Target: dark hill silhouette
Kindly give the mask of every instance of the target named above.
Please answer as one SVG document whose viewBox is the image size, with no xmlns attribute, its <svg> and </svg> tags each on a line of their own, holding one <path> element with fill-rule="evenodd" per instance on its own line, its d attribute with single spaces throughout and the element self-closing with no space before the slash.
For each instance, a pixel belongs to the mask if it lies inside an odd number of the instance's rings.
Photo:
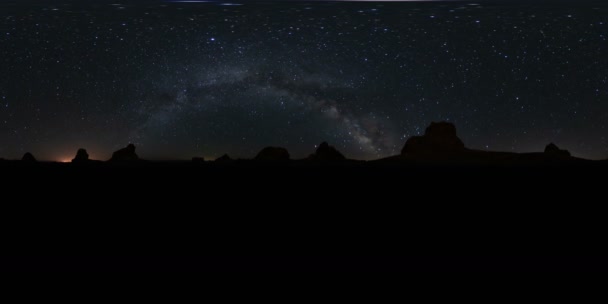
<svg viewBox="0 0 608 304">
<path fill-rule="evenodd" d="M 129 144 L 128 146 L 122 149 L 118 150 L 114 152 L 110 161 L 121 162 L 139 161 L 139 156 L 135 153 L 136 148 L 133 144 Z"/>
<path fill-rule="evenodd" d="M 29 152 L 28 152 L 24 154 L 21 160 L 24 162 L 32 163 L 37 162 L 36 158 Z"/>
<path fill-rule="evenodd" d="M 260 161 L 288 161 L 290 160 L 290 156 L 288 152 L 285 148 L 279 147 L 266 147 L 259 152 L 255 158 L 255 160 Z"/>
<path fill-rule="evenodd" d="M 329 145 L 327 142 L 322 142 L 319 146 L 314 154 L 310 155 L 308 159 L 316 161 L 342 161 L 346 159 L 345 156 L 334 147 Z"/>
<path fill-rule="evenodd" d="M 228 162 L 232 161 L 231 157 L 227 154 L 225 154 L 220 157 L 214 160 L 217 162 Z"/>
<path fill-rule="evenodd" d="M 558 157 L 566 158 L 571 156 L 571 153 L 567 150 L 563 150 L 553 143 L 551 143 L 545 147 L 544 153 L 551 156 Z"/>
<path fill-rule="evenodd" d="M 87 149 L 80 148 L 77 152 L 77 153 L 74 159 L 72 159 L 72 163 L 84 163 L 89 161 L 89 155 L 86 150 Z"/>
</svg>

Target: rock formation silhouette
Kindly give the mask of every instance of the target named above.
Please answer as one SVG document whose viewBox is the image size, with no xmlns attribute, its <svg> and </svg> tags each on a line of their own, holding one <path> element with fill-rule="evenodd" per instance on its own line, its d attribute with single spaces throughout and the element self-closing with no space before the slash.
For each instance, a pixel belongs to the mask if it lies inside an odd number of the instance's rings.
<svg viewBox="0 0 608 304">
<path fill-rule="evenodd" d="M 327 142 L 322 142 L 318 147 L 315 153 L 310 155 L 309 158 L 310 160 L 319 161 L 341 161 L 346 159 L 345 156 L 334 147 L 329 145 Z"/>
<path fill-rule="evenodd" d="M 570 157 L 571 155 L 571 153 L 567 150 L 560 149 L 558 146 L 553 143 L 551 143 L 545 147 L 544 153 L 555 157 Z"/>
<path fill-rule="evenodd" d="M 205 161 L 204 157 L 193 157 L 192 160 L 193 163 L 204 163 Z"/>
<path fill-rule="evenodd" d="M 122 149 L 118 150 L 114 152 L 110 161 L 128 162 L 131 161 L 138 161 L 139 159 L 138 155 L 135 152 L 136 147 L 132 144 L 129 144 L 128 146 Z"/>
<path fill-rule="evenodd" d="M 255 160 L 260 161 L 287 161 L 291 158 L 288 152 L 285 148 L 279 147 L 266 147 L 259 152 L 255 158 Z"/>
<path fill-rule="evenodd" d="M 409 138 L 405 144 L 401 152 L 401 156 L 441 156 L 462 153 L 467 151 L 464 144 L 457 135 L 456 128 L 453 123 L 445 122 L 432 122 L 430 126 L 426 128 L 424 136 L 414 136 Z"/>
<path fill-rule="evenodd" d="M 77 153 L 74 159 L 72 159 L 72 163 L 83 163 L 89 161 L 89 155 L 86 150 L 87 149 L 80 148 L 77 152 Z"/>
<path fill-rule="evenodd" d="M 232 161 L 232 160 L 228 154 L 225 154 L 220 157 L 214 160 L 217 162 L 227 162 Z"/>
<path fill-rule="evenodd" d="M 28 152 L 24 154 L 21 160 L 24 162 L 33 163 L 33 162 L 37 162 L 36 158 L 29 152 Z"/>
<path fill-rule="evenodd" d="M 591 162 L 590 160 L 586 160 L 572 156 L 568 150 L 560 149 L 555 143 L 549 143 L 545 148 L 543 153 L 522 153 L 479 150 L 467 148 L 458 136 L 455 125 L 449 122 L 432 122 L 426 129 L 423 136 L 413 136 L 408 139 L 401 150 L 401 154 L 379 159 L 383 164 L 394 162 L 400 165 L 421 163 L 426 164 L 435 162 L 439 164 L 471 164 L 475 165 L 482 164 L 548 164 L 553 165 L 559 162 L 577 163 Z M 305 160 L 312 161 L 327 162 L 346 161 L 355 164 L 356 160 L 347 160 L 345 156 L 333 146 L 331 146 L 326 142 L 322 142 L 313 153 Z M 253 160 L 267 162 L 290 161 L 290 155 L 287 149 L 280 147 L 264 147 Z M 130 144 L 126 147 L 113 152 L 110 162 L 131 162 L 140 160 L 137 154 L 135 145 Z M 90 160 L 87 151 L 82 148 L 77 151 L 76 156 L 72 159 L 72 163 L 96 163 L 100 161 Z M 30 152 L 23 154 L 22 162 L 35 163 L 36 159 Z M 234 161 L 227 153 L 214 160 L 218 162 L 229 162 Z M 205 157 L 192 157 L 192 163 L 205 163 Z M 244 164 L 249 162 L 239 161 L 234 164 Z M 6 161 L 5 164 L 12 163 L 12 161 Z M 374 161 L 368 161 L 371 165 Z"/>
</svg>

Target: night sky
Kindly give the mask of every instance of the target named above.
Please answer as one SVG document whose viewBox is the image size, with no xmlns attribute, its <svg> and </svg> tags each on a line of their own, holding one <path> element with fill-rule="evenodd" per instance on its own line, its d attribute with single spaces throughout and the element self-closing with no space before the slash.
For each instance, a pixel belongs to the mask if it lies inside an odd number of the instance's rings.
<svg viewBox="0 0 608 304">
<path fill-rule="evenodd" d="M 534 4 L 530 2 L 368 3 L 280 2 L 272 3 L 236 2 L 240 4 L 150 2 L 135 4 L 83 4 L 0 4 L 0 158 L 19 158 L 27 150 L 42 160 L 70 160 L 78 148 L 86 148 L 93 159 L 108 159 L 113 151 L 133 142 L 140 157 L 151 159 L 188 159 L 195 155 L 212 159 L 226 152 L 234 157 L 252 158 L 263 146 L 286 146 L 294 159 L 308 156 L 321 141 L 328 141 L 350 158 L 371 159 L 398 154 L 408 136 L 421 134 L 430 122 L 445 120 L 455 123 L 465 144 L 470 148 L 522 152 L 541 151 L 550 141 L 578 156 L 595 159 L 608 158 L 608 5 L 584 3 Z"/>
</svg>

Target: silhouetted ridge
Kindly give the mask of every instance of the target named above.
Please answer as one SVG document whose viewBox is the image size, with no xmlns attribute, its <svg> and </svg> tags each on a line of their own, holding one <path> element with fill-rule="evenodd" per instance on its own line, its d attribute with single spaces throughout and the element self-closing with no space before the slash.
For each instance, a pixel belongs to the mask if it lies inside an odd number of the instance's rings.
<svg viewBox="0 0 608 304">
<path fill-rule="evenodd" d="M 260 161 L 287 161 L 291 158 L 288 152 L 285 148 L 279 147 L 266 147 L 259 152 L 255 158 L 255 160 Z"/>
<path fill-rule="evenodd" d="M 544 153 L 548 155 L 559 157 L 570 157 L 571 155 L 571 153 L 567 150 L 560 149 L 558 146 L 553 143 L 551 143 L 545 147 Z"/>
<path fill-rule="evenodd" d="M 520 153 L 479 150 L 467 148 L 458 136 L 455 125 L 448 122 L 432 122 L 426 129 L 424 135 L 410 137 L 403 146 L 401 154 L 379 159 L 383 166 L 390 162 L 394 162 L 400 165 L 413 164 L 433 164 L 452 165 L 467 164 L 471 165 L 488 164 L 517 164 L 531 165 L 535 164 L 554 165 L 560 163 L 576 164 L 592 163 L 592 161 L 570 156 L 570 152 L 551 143 L 546 146 L 543 153 Z M 331 146 L 326 142 L 322 142 L 308 158 L 292 163 L 296 165 L 307 165 L 314 161 L 321 162 L 333 162 L 344 161 L 340 166 L 345 164 L 362 165 L 368 164 L 373 165 L 375 161 L 366 161 L 347 160 L 345 156 L 333 146 Z M 290 160 L 290 155 L 287 149 L 280 147 L 265 147 L 255 156 L 254 160 L 264 162 L 285 162 Z M 109 162 L 133 162 L 141 160 L 137 154 L 135 145 L 129 144 L 128 146 L 114 152 Z M 97 164 L 102 162 L 89 159 L 89 154 L 82 148 L 77 151 L 76 156 L 72 159 L 72 163 L 82 163 Z M 38 161 L 30 152 L 23 154 L 21 161 L 27 163 L 34 163 Z M 227 153 L 214 160 L 218 162 L 229 162 L 234 161 Z M 205 163 L 205 157 L 192 157 L 192 163 Z M 232 163 L 235 165 L 247 164 L 251 162 L 239 160 Z M 43 167 L 45 162 L 41 162 L 41 166 L 32 166 L 31 168 Z M 5 162 L 4 165 L 13 163 L 13 159 Z M 149 162 L 139 162 L 138 164 L 152 164 Z M 317 163 L 313 163 L 312 167 L 319 167 Z M 53 161 L 53 166 L 59 165 Z"/>
<path fill-rule="evenodd" d="M 405 144 L 401 152 L 402 156 L 426 156 L 441 155 L 466 152 L 467 151 L 464 144 L 457 135 L 456 128 L 453 123 L 445 122 L 432 122 L 430 126 L 426 128 L 424 136 L 414 136 L 409 138 Z"/>
<path fill-rule="evenodd" d="M 72 162 L 75 163 L 80 163 L 89 161 L 89 155 L 86 150 L 82 148 L 78 150 L 76 155 L 74 159 L 72 159 Z"/>
<path fill-rule="evenodd" d="M 329 145 L 326 141 L 320 144 L 315 153 L 309 156 L 309 160 L 322 161 L 337 161 L 346 160 L 345 156 L 334 147 Z"/>
<path fill-rule="evenodd" d="M 28 152 L 24 154 L 21 160 L 24 162 L 30 162 L 28 163 L 37 162 L 36 158 L 32 155 L 32 154 Z"/>
<path fill-rule="evenodd" d="M 113 153 L 112 157 L 109 161 L 119 161 L 123 162 L 128 161 L 135 161 L 139 160 L 139 158 L 135 152 L 136 147 L 132 144 L 129 144 L 128 146 Z"/>
<path fill-rule="evenodd" d="M 220 157 L 214 160 L 217 162 L 227 162 L 232 161 L 232 160 L 228 154 L 225 154 Z"/>
</svg>

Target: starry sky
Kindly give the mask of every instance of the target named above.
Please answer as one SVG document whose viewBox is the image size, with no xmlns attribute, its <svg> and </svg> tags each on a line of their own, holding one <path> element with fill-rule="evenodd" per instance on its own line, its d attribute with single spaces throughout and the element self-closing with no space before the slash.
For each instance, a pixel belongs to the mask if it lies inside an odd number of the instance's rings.
<svg viewBox="0 0 608 304">
<path fill-rule="evenodd" d="M 321 141 L 328 141 L 350 158 L 371 159 L 398 154 L 408 136 L 420 135 L 431 121 L 447 120 L 456 124 L 460 136 L 470 148 L 520 152 L 541 151 L 550 141 L 578 156 L 593 159 L 608 158 L 608 4 L 574 1 L 551 2 L 509 1 L 388 3 L 370 2 L 234 2 L 186 3 L 155 1 L 116 4 L 87 1 L 63 4 L 2 3 L 0 7 L 0 158 L 18 158 L 27 150 L 40 159 L 61 161 L 73 158 L 78 147 L 85 147 L 93 159 L 109 159 L 111 152 L 132 142 L 137 145 L 139 156 L 150 159 L 188 159 L 196 155 L 212 159 L 227 152 L 234 157 L 252 158 L 263 146 L 286 146 L 294 159 L 308 156 Z"/>
</svg>

